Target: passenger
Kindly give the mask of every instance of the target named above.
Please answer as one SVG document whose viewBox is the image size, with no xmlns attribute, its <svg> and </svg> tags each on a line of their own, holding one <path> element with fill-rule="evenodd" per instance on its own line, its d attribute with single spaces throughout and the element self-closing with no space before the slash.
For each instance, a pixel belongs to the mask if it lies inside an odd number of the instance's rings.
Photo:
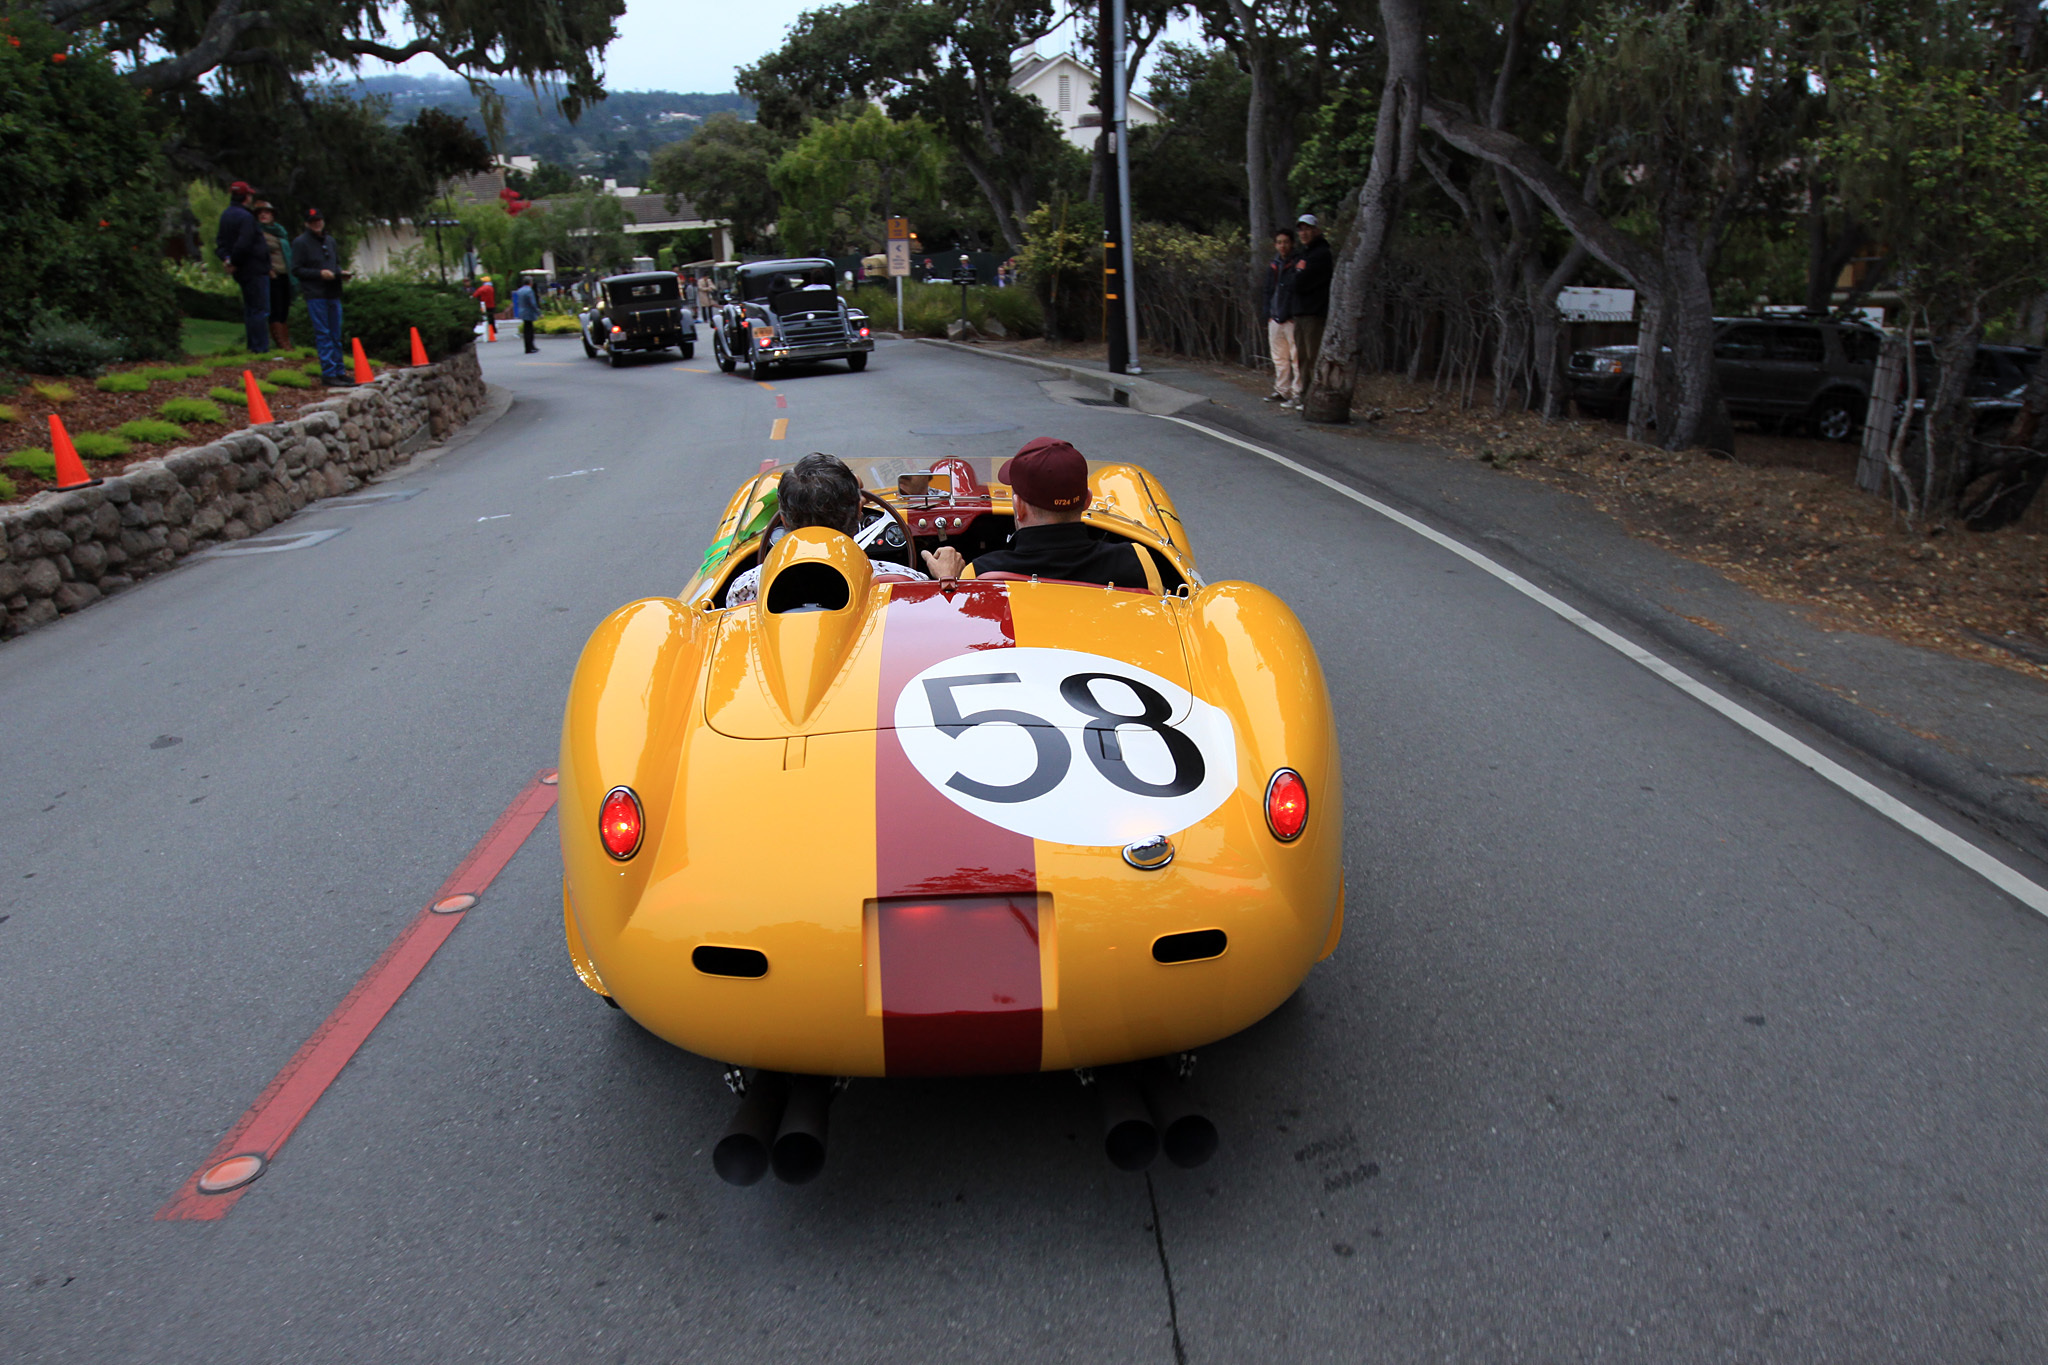
<svg viewBox="0 0 2048 1365">
<path fill-rule="evenodd" d="M 811 453 L 782 475 L 778 489 L 778 504 L 781 526 L 770 530 L 771 544 L 786 530 L 819 525 L 840 530 L 852 537 L 861 527 L 861 488 L 857 478 L 843 461 L 829 454 Z M 752 602 L 758 598 L 761 566 L 757 565 L 736 576 L 727 588 L 725 603 L 729 608 Z M 928 576 L 914 568 L 885 561 L 875 564 L 875 577 L 922 581 Z"/>
<path fill-rule="evenodd" d="M 971 562 L 976 574 L 1000 572 L 1139 589 L 1150 588 L 1138 548 L 1128 541 L 1105 536 L 1080 520 L 1091 500 L 1086 461 L 1074 446 L 1058 439 L 1042 437 L 1029 442 L 999 468 L 996 480 L 1012 488 L 1015 531 L 1007 547 L 981 554 Z M 968 565 L 956 548 L 944 546 L 923 555 L 933 577 L 948 580 L 960 578 Z M 1168 591 L 1180 585 L 1179 575 L 1160 558 L 1153 558 Z"/>
</svg>

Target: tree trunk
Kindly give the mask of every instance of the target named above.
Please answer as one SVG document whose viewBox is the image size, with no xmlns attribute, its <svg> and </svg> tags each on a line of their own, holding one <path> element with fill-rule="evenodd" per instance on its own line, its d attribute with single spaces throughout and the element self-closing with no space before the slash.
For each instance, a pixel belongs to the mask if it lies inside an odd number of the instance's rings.
<svg viewBox="0 0 2048 1365">
<path fill-rule="evenodd" d="M 1589 253 L 1575 239 L 1562 262 L 1546 276 L 1533 252 L 1522 258 L 1523 281 L 1534 335 L 1535 369 L 1543 394 L 1543 418 L 1554 421 L 1562 415 L 1568 391 L 1562 328 L 1557 307 L 1558 295 L 1584 265 Z"/>
<path fill-rule="evenodd" d="M 1940 377 L 1927 408 L 1922 493 L 1922 511 L 1932 523 L 1952 519 L 1958 512 L 1967 477 L 1967 458 L 1973 423 L 1968 401 L 1968 385 L 1983 328 L 1974 316 L 1967 325 L 1952 326 L 1934 342 L 1934 354 Z"/>
<path fill-rule="evenodd" d="M 1699 446 L 1724 455 L 1734 455 L 1734 431 L 1720 392 L 1713 348 L 1714 330 L 1712 291 L 1705 252 L 1689 215 L 1674 214 L 1666 231 L 1667 276 L 1674 285 L 1669 326 L 1673 365 L 1680 387 L 1673 421 L 1663 431 L 1665 448 L 1675 450 Z"/>
<path fill-rule="evenodd" d="M 1902 390 L 1905 378 L 1906 345 L 1898 335 L 1888 333 L 1884 339 L 1874 374 L 1865 418 L 1856 476 L 1857 488 L 1875 494 L 1883 492 L 1887 481 L 1888 457 L 1899 416 Z"/>
<path fill-rule="evenodd" d="M 1419 0 L 1379 0 L 1388 62 L 1370 170 L 1359 192 L 1357 220 L 1335 265 L 1324 341 L 1304 402 L 1304 417 L 1314 422 L 1348 422 L 1357 384 L 1364 296 L 1381 268 L 1417 156 L 1422 106 L 1427 94 L 1424 28 Z"/>
</svg>

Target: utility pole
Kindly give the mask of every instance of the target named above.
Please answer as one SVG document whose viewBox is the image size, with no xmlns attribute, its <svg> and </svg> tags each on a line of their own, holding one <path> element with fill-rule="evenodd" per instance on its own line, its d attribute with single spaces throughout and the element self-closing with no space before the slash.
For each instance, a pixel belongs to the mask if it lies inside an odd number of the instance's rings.
<svg viewBox="0 0 2048 1365">
<path fill-rule="evenodd" d="M 1104 328 L 1107 345 L 1107 368 L 1113 374 L 1129 373 L 1130 352 L 1126 313 L 1123 188 L 1122 174 L 1106 175 L 1103 187 L 1103 272 Z M 1120 67 L 1124 35 L 1124 0 L 1100 0 L 1101 18 L 1110 41 L 1105 44 L 1113 69 L 1101 75 L 1114 80 L 1114 70 Z M 1121 169 L 1120 104 L 1112 83 L 1110 108 L 1099 136 L 1108 139 L 1106 149 Z"/>
<path fill-rule="evenodd" d="M 1129 151 L 1127 41 L 1125 0 L 1113 0 L 1113 112 L 1116 194 L 1121 252 L 1122 307 L 1126 337 L 1124 373 L 1142 374 L 1138 348 L 1138 317 L 1136 304 Z"/>
</svg>

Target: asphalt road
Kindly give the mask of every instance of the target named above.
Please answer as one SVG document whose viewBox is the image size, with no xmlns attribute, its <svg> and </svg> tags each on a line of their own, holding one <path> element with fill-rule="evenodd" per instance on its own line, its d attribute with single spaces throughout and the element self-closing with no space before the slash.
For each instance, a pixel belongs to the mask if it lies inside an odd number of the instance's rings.
<svg viewBox="0 0 2048 1365">
<path fill-rule="evenodd" d="M 500 342 L 485 368 L 518 402 L 480 439 L 380 486 L 416 497 L 308 512 L 280 530 L 343 529 L 310 549 L 196 563 L 0 648 L 0 1152 L 0 1358 L 45 1362 L 608 1361 L 2040 1361 L 2048 1350 L 2048 922 L 1657 678 L 1441 548 L 1276 466 L 1168 421 L 1050 399 L 1031 370 L 907 344 L 885 344 L 864 376 L 832 366 L 757 386 L 697 360 L 607 370 L 558 342 L 531 358 Z M 1154 467 L 1178 498 L 1206 574 L 1267 583 L 1306 619 L 1330 678 L 1346 742 L 1351 903 L 1345 944 L 1275 1016 L 1204 1053 L 1197 1082 L 1224 1135 L 1209 1167 L 1123 1176 L 1101 1159 L 1086 1098 L 1069 1076 L 962 1083 L 857 1082 L 835 1108 L 828 1172 L 811 1187 L 724 1187 L 707 1160 L 730 1106 L 713 1064 L 659 1044 L 575 983 L 562 948 L 552 816 L 518 854 L 246 1196 L 219 1222 L 153 1222 L 156 1212 L 537 771 L 551 765 L 567 675 L 589 630 L 612 606 L 681 584 L 733 486 L 771 454 L 1002 453 L 1041 433 Z M 763 878 L 804 843 L 763 810 Z"/>
</svg>

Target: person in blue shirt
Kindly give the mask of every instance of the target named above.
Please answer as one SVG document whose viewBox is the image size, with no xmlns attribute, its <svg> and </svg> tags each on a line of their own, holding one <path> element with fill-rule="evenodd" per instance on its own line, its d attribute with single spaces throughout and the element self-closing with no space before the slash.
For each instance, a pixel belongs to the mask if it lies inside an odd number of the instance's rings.
<svg viewBox="0 0 2048 1365">
<path fill-rule="evenodd" d="M 540 316 L 540 308 L 536 292 L 530 280 L 523 279 L 519 287 L 514 292 L 512 298 L 512 310 L 514 318 L 519 321 L 525 353 L 534 353 L 538 350 L 534 343 L 535 325 Z"/>
</svg>

